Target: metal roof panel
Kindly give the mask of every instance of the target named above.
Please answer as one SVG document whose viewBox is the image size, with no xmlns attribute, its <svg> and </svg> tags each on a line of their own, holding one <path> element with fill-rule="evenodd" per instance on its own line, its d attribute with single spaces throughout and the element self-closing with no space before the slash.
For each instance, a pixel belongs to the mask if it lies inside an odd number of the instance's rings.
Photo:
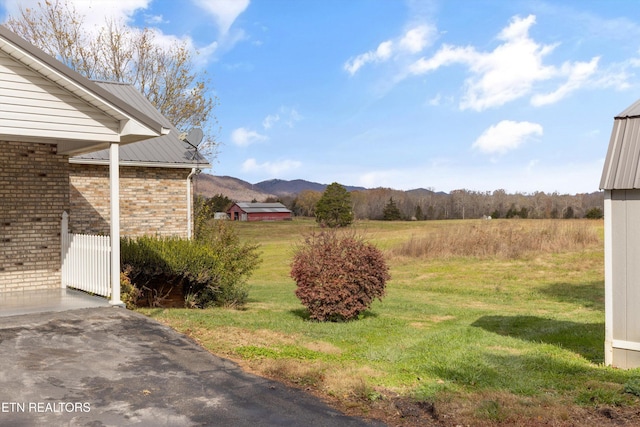
<svg viewBox="0 0 640 427">
<path fill-rule="evenodd" d="M 243 202 L 239 202 L 235 204 L 247 213 L 289 213 L 292 212 L 283 205 L 284 204 L 278 203 L 257 203 Z"/>
<path fill-rule="evenodd" d="M 121 83 L 95 81 L 95 83 L 109 92 L 138 109 L 170 130 L 169 134 L 121 147 L 120 152 L 120 161 L 124 163 L 134 163 L 155 164 L 159 166 L 177 166 L 206 168 L 211 166 L 205 157 L 196 152 L 186 143 L 180 139 L 178 130 L 132 85 Z M 84 160 L 95 161 L 109 161 L 109 150 L 102 150 L 74 157 L 75 161 L 80 162 Z"/>
<path fill-rule="evenodd" d="M 600 184 L 600 188 L 605 190 L 624 189 L 636 189 L 640 188 L 640 116 L 635 117 L 616 117 L 613 127 L 611 135 Z M 633 111 L 630 106 L 626 111 Z"/>
</svg>

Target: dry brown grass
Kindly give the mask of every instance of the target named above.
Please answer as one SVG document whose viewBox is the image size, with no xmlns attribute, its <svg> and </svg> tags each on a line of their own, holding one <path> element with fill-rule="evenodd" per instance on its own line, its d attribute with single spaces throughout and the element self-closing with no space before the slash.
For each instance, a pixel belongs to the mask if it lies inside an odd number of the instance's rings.
<svg viewBox="0 0 640 427">
<path fill-rule="evenodd" d="M 413 236 L 406 242 L 391 250 L 392 255 L 416 258 L 433 258 L 466 257 L 515 259 L 533 253 L 555 253 L 582 249 L 602 243 L 597 230 L 590 221 L 569 220 L 565 221 L 549 220 L 492 220 L 472 223 L 467 222 L 445 229 L 436 229 L 422 236 Z"/>
</svg>

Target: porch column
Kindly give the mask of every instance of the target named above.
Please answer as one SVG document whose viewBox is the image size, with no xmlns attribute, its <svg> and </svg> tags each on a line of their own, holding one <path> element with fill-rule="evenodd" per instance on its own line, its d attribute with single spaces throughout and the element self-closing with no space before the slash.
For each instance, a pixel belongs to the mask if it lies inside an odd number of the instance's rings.
<svg viewBox="0 0 640 427">
<path fill-rule="evenodd" d="M 109 169 L 110 173 L 110 232 L 111 254 L 111 297 L 110 304 L 116 306 L 125 306 L 120 297 L 120 205 L 119 201 L 120 197 L 119 186 L 119 143 L 110 143 L 110 165 Z"/>
</svg>

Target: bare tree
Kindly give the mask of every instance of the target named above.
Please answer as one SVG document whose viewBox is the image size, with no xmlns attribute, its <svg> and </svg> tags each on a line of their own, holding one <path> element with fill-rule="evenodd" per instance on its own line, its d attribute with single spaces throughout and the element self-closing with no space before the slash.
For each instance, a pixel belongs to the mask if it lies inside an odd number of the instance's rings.
<svg viewBox="0 0 640 427">
<path fill-rule="evenodd" d="M 68 0 L 44 0 L 35 8 L 20 8 L 19 15 L 8 19 L 5 25 L 17 34 L 90 79 L 131 83 L 180 131 L 185 131 L 193 127 L 203 127 L 207 136 L 209 155 L 215 152 L 215 137 L 211 134 L 213 126 L 218 126 L 212 111 L 217 104 L 217 98 L 210 93 L 210 82 L 205 73 L 194 70 L 193 55 L 185 42 L 176 41 L 168 45 L 160 43 L 154 29 L 132 29 L 122 23 L 106 19 L 105 25 L 92 32 L 84 26 L 84 18 Z"/>
</svg>

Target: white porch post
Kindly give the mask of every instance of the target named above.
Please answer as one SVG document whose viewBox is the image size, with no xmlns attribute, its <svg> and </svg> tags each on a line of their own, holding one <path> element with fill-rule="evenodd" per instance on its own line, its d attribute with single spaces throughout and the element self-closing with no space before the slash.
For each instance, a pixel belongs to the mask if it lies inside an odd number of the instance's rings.
<svg viewBox="0 0 640 427">
<path fill-rule="evenodd" d="M 605 190 L 604 199 L 604 246 L 605 288 L 605 327 L 604 360 L 606 366 L 611 366 L 613 362 L 613 246 L 612 233 L 613 229 L 612 206 L 612 190 Z"/>
<path fill-rule="evenodd" d="M 192 168 L 190 174 L 188 175 L 186 183 L 187 187 L 187 239 L 192 240 L 194 228 L 193 213 L 192 185 L 192 178 L 197 172 L 196 168 Z"/>
<path fill-rule="evenodd" d="M 119 201 L 120 197 L 119 186 L 119 143 L 110 143 L 110 150 L 110 223 L 111 251 L 111 297 L 110 304 L 116 306 L 125 306 L 120 297 L 120 205 Z"/>
</svg>

